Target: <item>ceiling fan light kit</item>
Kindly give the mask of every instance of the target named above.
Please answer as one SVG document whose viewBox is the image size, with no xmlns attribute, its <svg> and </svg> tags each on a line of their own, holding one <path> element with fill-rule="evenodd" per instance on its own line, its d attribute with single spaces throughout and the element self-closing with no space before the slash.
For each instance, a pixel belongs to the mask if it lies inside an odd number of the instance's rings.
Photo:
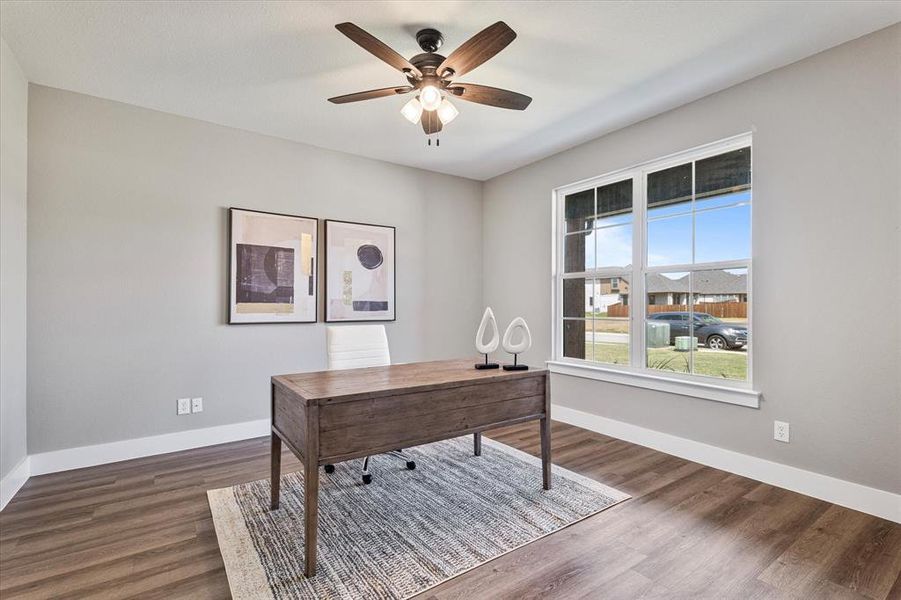
<svg viewBox="0 0 901 600">
<path fill-rule="evenodd" d="M 524 110 L 531 101 L 530 97 L 511 91 L 475 84 L 453 82 L 452 79 L 465 74 L 487 61 L 511 43 L 516 36 L 515 32 L 503 22 L 499 21 L 473 36 L 447 57 L 436 53 L 444 41 L 442 34 L 434 29 L 423 29 L 416 33 L 416 40 L 423 52 L 408 60 L 376 38 L 352 23 L 342 23 L 335 26 L 338 30 L 367 51 L 401 72 L 407 80 L 408 85 L 383 88 L 328 98 L 331 103 L 341 104 L 416 92 L 415 96 L 402 107 L 400 112 L 411 123 L 421 125 L 425 134 L 430 136 L 438 133 L 459 115 L 458 109 L 449 101 L 449 97 L 491 106 L 515 110 Z"/>
</svg>

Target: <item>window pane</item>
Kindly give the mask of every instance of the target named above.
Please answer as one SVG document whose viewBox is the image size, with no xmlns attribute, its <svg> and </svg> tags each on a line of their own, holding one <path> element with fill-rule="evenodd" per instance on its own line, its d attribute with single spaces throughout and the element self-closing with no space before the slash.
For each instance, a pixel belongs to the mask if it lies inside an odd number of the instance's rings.
<svg viewBox="0 0 901 600">
<path fill-rule="evenodd" d="M 686 373 L 690 372 L 690 323 L 688 319 L 689 277 L 688 273 L 672 273 L 648 274 L 645 279 L 646 287 L 647 319 L 645 324 L 646 330 L 646 359 L 648 368 L 664 371 Z"/>
<path fill-rule="evenodd" d="M 691 211 L 692 187 L 692 167 L 691 163 L 680 165 L 647 175 L 647 197 L 648 219 Z"/>
<path fill-rule="evenodd" d="M 741 206 L 717 209 L 701 212 L 695 214 L 695 262 L 699 263 L 750 258 L 750 204 Z"/>
<path fill-rule="evenodd" d="M 693 357 L 693 374 L 739 380 L 747 380 L 747 346 L 748 342 L 747 313 L 748 308 L 747 269 L 697 271 L 692 274 L 693 332 L 698 341 L 698 347 Z"/>
<path fill-rule="evenodd" d="M 563 322 L 563 353 L 564 357 L 592 360 L 593 357 L 591 344 L 586 344 L 586 320 L 565 319 Z"/>
<path fill-rule="evenodd" d="M 583 272 L 589 269 L 595 268 L 595 236 L 593 231 L 580 233 L 566 234 L 564 241 L 564 272 L 568 273 L 575 272 Z"/>
<path fill-rule="evenodd" d="M 609 227 L 595 230 L 597 262 L 598 267 L 624 267 L 632 264 L 632 224 Z"/>
<path fill-rule="evenodd" d="M 563 279 L 563 316 L 567 317 L 585 319 L 587 313 L 593 310 L 594 299 L 593 294 L 592 281 L 584 278 Z"/>
<path fill-rule="evenodd" d="M 751 151 L 750 146 L 697 161 L 695 166 L 696 188 L 696 195 L 699 200 L 707 197 L 727 194 L 749 189 L 751 185 Z"/>
<path fill-rule="evenodd" d="M 682 264 L 688 264 L 692 262 L 692 214 L 688 214 L 680 216 L 650 221 L 647 225 L 647 262 L 649 266 L 658 266 Z"/>
<path fill-rule="evenodd" d="M 596 227 L 604 227 L 615 224 L 624 223 L 630 223 L 632 219 L 632 180 L 629 179 L 597 188 L 597 213 Z"/>
<path fill-rule="evenodd" d="M 595 209 L 594 202 L 594 190 L 591 189 L 565 196 L 564 210 L 565 230 L 567 232 L 578 231 L 592 228 Z"/>
<path fill-rule="evenodd" d="M 600 363 L 626 365 L 630 364 L 629 355 L 630 334 L 629 327 L 629 307 L 627 303 L 628 285 L 623 277 L 597 279 L 594 284 L 594 304 L 593 321 L 589 322 L 588 344 L 593 355 L 593 360 Z"/>
</svg>

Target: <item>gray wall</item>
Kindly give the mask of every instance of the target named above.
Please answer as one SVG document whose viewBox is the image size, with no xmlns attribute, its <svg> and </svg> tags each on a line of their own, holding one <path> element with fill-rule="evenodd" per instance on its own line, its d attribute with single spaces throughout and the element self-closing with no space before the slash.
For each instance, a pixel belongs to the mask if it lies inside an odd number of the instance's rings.
<svg viewBox="0 0 901 600">
<path fill-rule="evenodd" d="M 553 401 L 561 405 L 894 492 L 901 492 L 901 234 L 899 95 L 901 87 L 901 26 L 893 26 L 486 182 L 484 189 L 484 297 L 503 323 L 520 314 L 531 324 L 535 346 L 525 359 L 537 364 L 551 357 L 551 192 L 552 188 L 754 129 L 753 289 L 755 387 L 764 394 L 760 410 L 565 376 L 552 377 Z M 791 422 L 791 444 L 772 440 L 773 419 Z"/>
<path fill-rule="evenodd" d="M 7 475 L 26 455 L 26 236 L 27 128 L 28 84 L 14 56 L 4 40 L 0 39 L 0 171 L 3 175 L 0 179 L 0 477 Z"/>
<path fill-rule="evenodd" d="M 258 419 L 268 418 L 268 382 L 271 375 L 326 367 L 324 324 L 226 325 L 227 206 L 397 226 L 397 321 L 386 325 L 395 362 L 472 355 L 472 339 L 481 313 L 481 183 L 356 157 L 51 88 L 31 86 L 29 110 L 29 250 L 28 445 L 31 453 Z M 177 397 L 204 396 L 204 413 L 176 417 Z"/>
</svg>

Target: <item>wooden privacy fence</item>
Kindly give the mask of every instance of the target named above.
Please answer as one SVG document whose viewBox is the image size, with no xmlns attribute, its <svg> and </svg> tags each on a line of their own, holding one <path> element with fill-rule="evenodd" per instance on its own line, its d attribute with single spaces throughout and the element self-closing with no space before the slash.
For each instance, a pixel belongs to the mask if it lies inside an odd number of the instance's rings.
<svg viewBox="0 0 901 600">
<path fill-rule="evenodd" d="M 747 302 L 721 302 L 717 303 L 700 303 L 694 305 L 694 312 L 706 313 L 719 318 L 747 318 Z M 689 309 L 685 303 L 678 305 L 648 305 L 647 308 L 649 314 L 665 312 L 687 312 Z M 629 317 L 628 307 L 620 303 L 607 306 L 607 317 Z"/>
</svg>

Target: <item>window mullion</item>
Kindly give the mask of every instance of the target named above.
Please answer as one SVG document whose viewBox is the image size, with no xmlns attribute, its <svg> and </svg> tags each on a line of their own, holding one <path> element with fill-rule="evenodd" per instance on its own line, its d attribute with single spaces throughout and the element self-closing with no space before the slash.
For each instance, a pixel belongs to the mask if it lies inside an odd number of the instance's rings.
<svg viewBox="0 0 901 600">
<path fill-rule="evenodd" d="M 693 375 L 695 373 L 694 364 L 696 349 L 695 351 L 694 302 L 694 296 L 695 278 L 694 269 L 687 274 L 689 282 L 687 303 L 689 323 L 689 373 Z M 696 264 L 696 166 L 696 160 L 693 159 L 691 171 L 692 175 L 691 188 L 691 253 L 693 269 Z"/>
<path fill-rule="evenodd" d="M 646 232 L 646 187 L 644 179 L 646 175 L 644 171 L 640 171 L 633 174 L 633 227 L 632 272 L 630 276 L 632 284 L 630 292 L 631 300 L 629 313 L 630 317 L 630 364 L 635 367 L 644 368 L 645 364 L 645 292 L 644 269 L 647 262 L 645 238 Z"/>
<path fill-rule="evenodd" d="M 590 321 L 586 321 L 586 331 L 590 325 L 591 347 L 591 356 L 586 355 L 587 360 L 595 361 L 596 339 L 595 315 L 597 311 L 596 283 L 598 280 L 595 276 L 590 279 L 586 277 L 586 282 L 591 281 L 592 308 Z M 593 236 L 594 252 L 594 264 L 595 268 L 591 271 L 597 272 L 599 263 L 597 237 L 596 230 L 597 226 L 598 204 L 598 187 L 594 187 L 594 217 L 592 221 L 592 229 L 596 232 Z M 588 330 L 586 332 L 586 342 L 589 336 Z"/>
</svg>

